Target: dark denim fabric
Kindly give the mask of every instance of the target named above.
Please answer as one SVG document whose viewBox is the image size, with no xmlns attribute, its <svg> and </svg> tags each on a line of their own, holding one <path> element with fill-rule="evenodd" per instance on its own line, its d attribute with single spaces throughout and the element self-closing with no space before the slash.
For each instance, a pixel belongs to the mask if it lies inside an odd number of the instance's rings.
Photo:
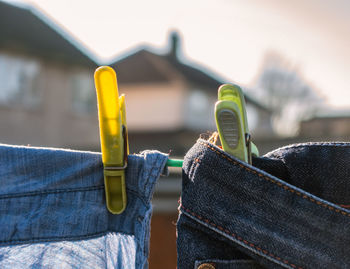
<svg viewBox="0 0 350 269">
<path fill-rule="evenodd" d="M 0 268 L 148 268 L 147 262 L 149 243 L 149 227 L 152 210 L 151 199 L 156 181 L 163 170 L 167 159 L 167 155 L 154 151 L 146 151 L 139 155 L 129 155 L 126 175 L 127 197 L 128 201 L 126 210 L 120 215 L 114 215 L 107 212 L 104 194 L 103 171 L 101 154 L 97 153 L 55 149 L 10 146 L 6 145 L 0 145 Z"/>
<path fill-rule="evenodd" d="M 183 188 L 179 210 L 177 247 L 178 253 L 178 269 L 189 268 L 304 268 L 350 268 L 350 186 L 350 143 L 312 143 L 293 145 L 278 149 L 262 157 L 253 159 L 253 166 L 242 162 L 227 154 L 217 147 L 200 139 L 186 155 L 183 170 Z"/>
</svg>

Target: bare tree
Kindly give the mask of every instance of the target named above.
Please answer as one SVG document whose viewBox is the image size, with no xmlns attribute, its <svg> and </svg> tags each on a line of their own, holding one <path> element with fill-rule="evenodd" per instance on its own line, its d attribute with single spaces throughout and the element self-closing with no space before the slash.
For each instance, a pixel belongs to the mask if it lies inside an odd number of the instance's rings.
<svg viewBox="0 0 350 269">
<path fill-rule="evenodd" d="M 300 120 L 316 110 L 322 102 L 322 100 L 308 84 L 297 69 L 290 64 L 280 55 L 276 53 L 268 53 L 265 58 L 257 83 L 257 94 L 262 102 L 272 110 L 273 114 L 273 124 L 277 132 L 281 135 L 293 135 L 297 133 L 298 129 L 298 124 Z"/>
</svg>

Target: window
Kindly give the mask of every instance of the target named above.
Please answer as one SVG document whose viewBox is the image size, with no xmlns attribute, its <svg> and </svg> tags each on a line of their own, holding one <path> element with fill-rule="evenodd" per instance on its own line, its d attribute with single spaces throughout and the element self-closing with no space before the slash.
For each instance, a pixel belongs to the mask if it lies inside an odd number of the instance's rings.
<svg viewBox="0 0 350 269">
<path fill-rule="evenodd" d="M 200 116 L 208 110 L 210 104 L 209 103 L 208 97 L 203 91 L 196 89 L 192 91 L 188 98 L 188 103 L 191 109 L 191 113 Z"/>
<path fill-rule="evenodd" d="M 23 105 L 29 107 L 34 107 L 40 104 L 41 98 L 41 93 L 38 85 L 38 81 L 40 68 L 38 61 L 18 56 L 8 55 L 1 53 L 0 56 L 0 104 L 10 105 L 17 104 Z"/>
<path fill-rule="evenodd" d="M 72 105 L 73 111 L 79 114 L 84 114 L 88 113 L 89 114 L 96 113 L 97 107 L 96 100 L 96 96 L 95 92 L 93 79 L 91 74 L 80 72 L 81 73 L 76 73 L 72 75 L 71 79 L 72 99 Z"/>
<path fill-rule="evenodd" d="M 203 131 L 208 130 L 215 128 L 214 108 L 215 100 L 208 95 L 205 90 L 195 89 L 191 89 L 187 98 L 186 103 L 185 122 L 188 128 L 194 130 L 199 130 Z"/>
</svg>

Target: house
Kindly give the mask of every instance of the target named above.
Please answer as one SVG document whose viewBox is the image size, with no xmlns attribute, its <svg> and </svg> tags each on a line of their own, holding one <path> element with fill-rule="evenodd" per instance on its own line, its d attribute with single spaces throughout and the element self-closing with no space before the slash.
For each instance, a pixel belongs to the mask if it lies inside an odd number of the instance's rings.
<svg viewBox="0 0 350 269">
<path fill-rule="evenodd" d="M 41 13 L 35 9 L 11 5 L 0 1 L 0 124 L 0 143 L 25 144 L 47 146 L 92 149 L 98 149 L 99 142 L 98 123 L 96 115 L 96 100 L 92 73 L 98 65 L 84 48 L 67 33 Z"/>
<path fill-rule="evenodd" d="M 313 137 L 324 140 L 348 140 L 350 136 L 350 111 L 347 111 L 343 113 L 335 113 L 329 112 L 325 115 L 316 115 L 311 118 L 307 120 L 300 122 L 299 136 L 304 137 Z"/>
<path fill-rule="evenodd" d="M 181 49 L 179 35 L 174 31 L 170 37 L 169 52 L 164 54 L 155 53 L 149 48 L 141 47 L 131 54 L 111 64 L 117 73 L 120 91 L 126 94 L 126 103 L 127 117 L 130 139 L 133 143 L 132 149 L 136 150 L 144 148 L 156 148 L 166 152 L 170 151 L 176 155 L 183 155 L 195 141 L 201 133 L 211 132 L 216 130 L 214 114 L 214 107 L 217 100 L 217 90 L 220 85 L 226 82 L 208 70 L 193 63 L 188 63 L 185 59 L 181 60 L 179 56 Z M 255 137 L 270 135 L 273 133 L 270 120 L 271 114 L 269 110 L 250 97 L 246 96 L 248 119 L 251 131 Z"/>
</svg>

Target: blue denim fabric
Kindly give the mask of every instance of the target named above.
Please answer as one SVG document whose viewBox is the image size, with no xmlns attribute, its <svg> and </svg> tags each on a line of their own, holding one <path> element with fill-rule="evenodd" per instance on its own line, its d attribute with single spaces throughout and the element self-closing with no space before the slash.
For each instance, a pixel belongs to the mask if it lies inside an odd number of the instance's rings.
<svg viewBox="0 0 350 269">
<path fill-rule="evenodd" d="M 191 268 L 247 268 L 350 268 L 350 210 L 348 210 L 350 203 L 350 143 L 312 143 L 293 145 L 278 149 L 262 157 L 253 159 L 253 167 L 227 154 L 217 147 L 200 139 L 186 155 L 183 170 L 183 187 L 180 208 L 180 213 L 177 226 L 178 232 L 178 269 Z"/>
<path fill-rule="evenodd" d="M 67 150 L 9 146 L 0 144 L 0 268 L 148 268 L 147 260 L 149 248 L 149 236 L 150 220 L 152 211 L 151 200 L 155 183 L 163 170 L 167 159 L 167 155 L 154 151 L 147 151 L 139 155 L 129 155 L 128 160 L 128 166 L 126 173 L 127 196 L 128 202 L 125 212 L 120 215 L 113 215 L 108 212 L 105 204 L 102 161 L 100 153 L 80 152 Z"/>
</svg>

